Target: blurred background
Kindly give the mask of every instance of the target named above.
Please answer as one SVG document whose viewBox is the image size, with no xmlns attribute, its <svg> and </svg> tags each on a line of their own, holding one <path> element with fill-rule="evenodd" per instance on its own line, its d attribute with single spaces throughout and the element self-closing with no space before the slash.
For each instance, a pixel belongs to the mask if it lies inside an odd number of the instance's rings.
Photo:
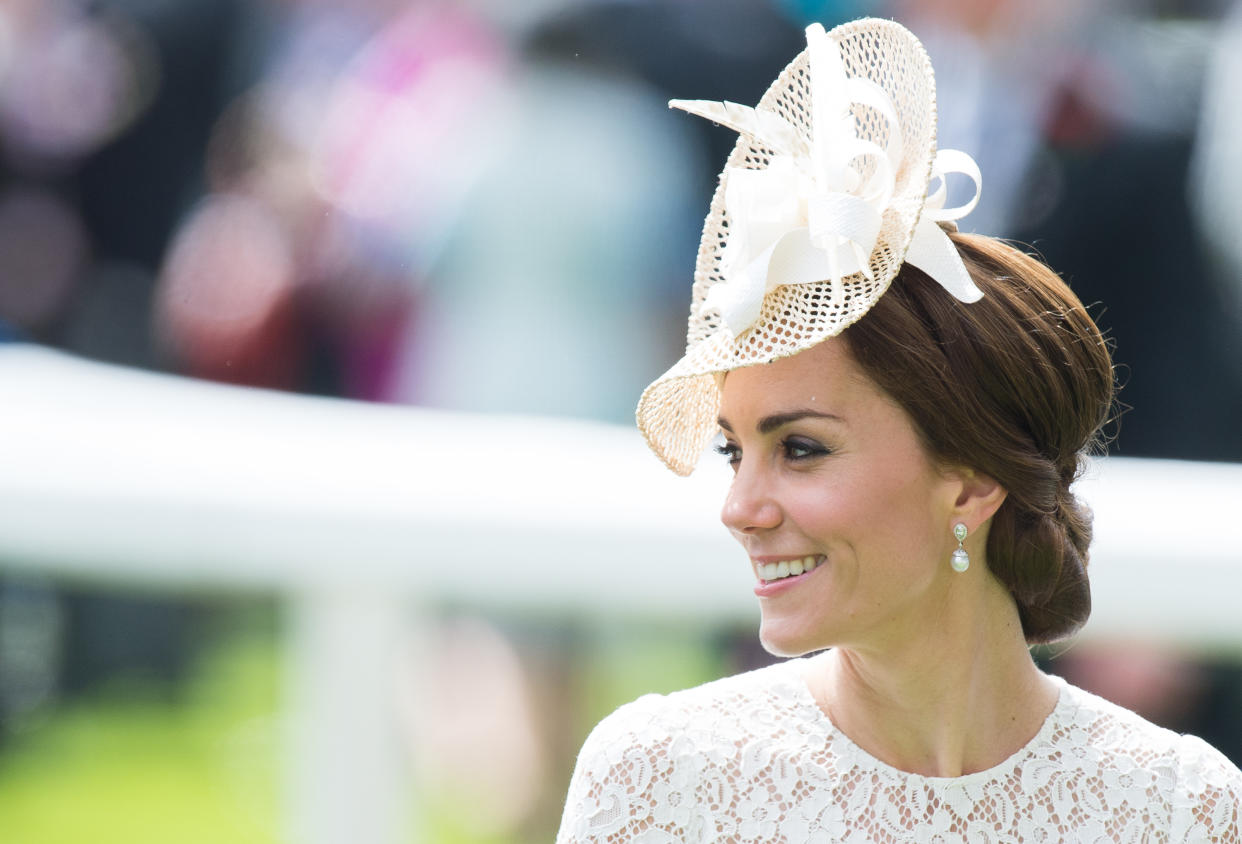
<svg viewBox="0 0 1242 844">
<path fill-rule="evenodd" d="M 754 102 L 803 45 L 806 22 L 833 24 L 865 14 L 897 18 L 923 39 L 938 74 L 941 146 L 969 150 L 985 174 L 983 201 L 962 227 L 1031 243 L 1066 277 L 1114 342 L 1125 408 L 1110 453 L 1125 457 L 1242 463 L 1242 111 L 1242 6 L 1223 0 L 717 0 L 0 0 L 0 355 L 37 344 L 98 362 L 260 391 L 487 414 L 533 414 L 629 425 L 639 391 L 679 356 L 700 224 L 733 133 L 666 109 L 670 96 Z M 287 743 L 291 659 L 287 639 L 309 616 L 270 582 L 186 586 L 81 568 L 68 576 L 36 553 L 0 545 L 0 840 L 26 843 L 313 840 L 289 825 Z M 402 731 L 394 765 L 408 780 L 392 801 L 409 819 L 408 841 L 550 841 L 577 747 L 594 722 L 623 701 L 763 664 L 748 611 L 719 613 L 707 624 L 666 609 L 617 615 L 472 600 L 468 589 L 412 600 L 391 634 L 412 645 L 389 665 L 396 685 L 417 676 L 419 694 L 392 694 Z M 1089 636 L 1075 648 L 1042 655 L 1053 670 L 1176 729 L 1199 733 L 1242 764 L 1242 639 L 1210 646 Z M 499 433 L 476 447 L 502 464 L 524 445 Z M 70 440 L 94 423 L 85 412 L 57 429 Z M 132 408 L 138 437 L 148 408 Z"/>
</svg>

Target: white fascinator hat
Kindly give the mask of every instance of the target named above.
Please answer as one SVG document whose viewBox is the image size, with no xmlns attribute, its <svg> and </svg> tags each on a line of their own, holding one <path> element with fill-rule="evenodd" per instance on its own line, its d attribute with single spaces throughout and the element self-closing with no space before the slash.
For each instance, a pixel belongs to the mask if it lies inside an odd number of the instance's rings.
<svg viewBox="0 0 1242 844">
<path fill-rule="evenodd" d="M 703 229 L 695 271 L 685 356 L 644 391 L 637 407 L 637 423 L 650 447 L 673 472 L 687 476 L 716 433 L 722 375 L 732 369 L 766 363 L 795 354 L 839 333 L 863 316 L 887 289 L 904 262 L 918 267 L 963 303 L 982 298 L 946 232 L 977 203 L 981 177 L 973 159 L 958 150 L 937 150 L 935 83 L 929 59 L 916 37 L 896 22 L 866 18 L 825 31 L 818 23 L 807 28 L 807 48 L 788 65 L 754 108 L 727 102 L 673 100 L 670 105 L 732 128 L 740 136 L 722 172 Z M 946 175 L 957 172 L 973 180 L 976 192 L 968 204 L 946 207 Z"/>
</svg>

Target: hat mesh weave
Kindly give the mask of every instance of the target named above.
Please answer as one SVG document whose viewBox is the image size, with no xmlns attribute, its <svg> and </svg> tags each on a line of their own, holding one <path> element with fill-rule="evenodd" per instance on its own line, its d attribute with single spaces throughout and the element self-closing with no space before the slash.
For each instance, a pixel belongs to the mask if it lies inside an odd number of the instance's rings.
<svg viewBox="0 0 1242 844">
<path fill-rule="evenodd" d="M 698 254 L 684 357 L 645 391 L 637 408 L 637 422 L 652 450 L 677 474 L 689 474 L 715 432 L 720 399 L 718 373 L 788 357 L 840 332 L 862 316 L 886 290 L 900 268 L 925 202 L 935 147 L 935 88 L 930 61 L 918 40 L 905 28 L 891 21 L 863 20 L 837 27 L 828 36 L 837 42 L 846 75 L 871 80 L 888 94 L 896 108 L 903 141 L 892 200 L 882 214 L 880 233 L 869 260 L 871 279 L 859 272 L 842 280 L 780 286 L 765 295 L 758 321 L 735 339 L 716 310 L 703 306 L 710 288 L 727 280 L 721 258 L 728 243 L 730 221 L 725 201 L 728 168 L 766 169 L 775 154 L 747 135 L 740 136 L 726 164 L 706 218 Z M 807 50 L 788 65 L 756 106 L 782 115 L 808 142 L 812 133 L 812 89 Z M 890 125 L 873 107 L 856 103 L 850 107 L 859 138 L 886 147 Z M 865 156 L 852 164 L 864 178 L 878 162 Z"/>
</svg>

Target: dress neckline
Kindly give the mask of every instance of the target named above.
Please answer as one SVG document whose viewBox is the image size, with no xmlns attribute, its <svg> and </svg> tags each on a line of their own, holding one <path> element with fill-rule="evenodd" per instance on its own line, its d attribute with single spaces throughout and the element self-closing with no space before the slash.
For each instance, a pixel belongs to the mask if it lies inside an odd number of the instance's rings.
<svg viewBox="0 0 1242 844">
<path fill-rule="evenodd" d="M 795 704 L 803 710 L 809 721 L 821 727 L 827 740 L 838 744 L 847 750 L 850 757 L 860 762 L 862 766 L 890 776 L 930 785 L 953 786 L 967 786 L 997 780 L 1007 776 L 1024 760 L 1033 756 L 1038 748 L 1048 745 L 1058 726 L 1069 722 L 1070 696 L 1067 692 L 1068 684 L 1062 677 L 1046 674 L 1058 687 L 1058 697 L 1052 710 L 1045 718 L 1035 735 L 1011 755 L 990 768 L 955 777 L 929 776 L 906 771 L 882 761 L 858 745 L 832 722 L 816 701 L 799 666 L 805 664 L 807 657 L 788 660 L 778 665 L 784 669 L 793 692 Z"/>
</svg>

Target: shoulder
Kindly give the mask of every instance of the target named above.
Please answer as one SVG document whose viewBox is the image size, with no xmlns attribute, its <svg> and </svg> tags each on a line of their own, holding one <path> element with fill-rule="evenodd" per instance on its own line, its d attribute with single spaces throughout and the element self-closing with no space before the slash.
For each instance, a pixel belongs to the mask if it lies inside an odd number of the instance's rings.
<svg viewBox="0 0 1242 844">
<path fill-rule="evenodd" d="M 1238 844 L 1242 827 L 1242 772 L 1217 750 L 1195 736 L 1182 736 L 1179 759 L 1179 775 L 1174 807 L 1175 831 L 1184 831 L 1185 840 L 1205 840 L 1227 842 Z"/>
<path fill-rule="evenodd" d="M 1242 773 L 1223 754 L 1195 736 L 1182 735 L 1149 722 L 1137 714 L 1073 686 L 1067 685 L 1066 739 L 1076 747 L 1086 750 L 1104 785 L 1131 792 L 1142 791 L 1148 795 L 1148 804 L 1159 803 L 1168 812 L 1173 841 L 1238 841 L 1237 832 L 1242 815 Z"/>
<path fill-rule="evenodd" d="M 620 707 L 594 727 L 580 751 L 567 798 L 558 842 L 637 840 L 640 833 L 675 830 L 692 838 L 715 822 L 715 813 L 700 793 L 703 789 L 723 793 L 734 783 L 742 749 L 763 742 L 768 732 L 779 733 L 775 726 L 798 709 L 797 688 L 798 675 L 784 663 L 666 695 L 647 695 Z"/>
<path fill-rule="evenodd" d="M 674 752 L 684 753 L 703 749 L 706 727 L 716 737 L 762 729 L 764 722 L 795 703 L 797 675 L 787 664 L 778 664 L 753 671 L 720 679 L 692 688 L 663 695 L 649 694 L 621 706 L 597 725 L 585 741 L 580 757 L 592 754 L 611 760 L 636 751 L 668 750 L 675 741 L 678 745 Z M 766 717 L 756 718 L 756 713 L 764 713 Z"/>
<path fill-rule="evenodd" d="M 1101 761 L 1129 759 L 1164 764 L 1176 759 L 1182 736 L 1148 721 L 1136 713 L 1089 692 L 1067 683 L 1063 692 L 1067 702 L 1062 719 L 1062 729 L 1069 731 L 1077 743 L 1086 743 L 1100 754 Z"/>
</svg>

